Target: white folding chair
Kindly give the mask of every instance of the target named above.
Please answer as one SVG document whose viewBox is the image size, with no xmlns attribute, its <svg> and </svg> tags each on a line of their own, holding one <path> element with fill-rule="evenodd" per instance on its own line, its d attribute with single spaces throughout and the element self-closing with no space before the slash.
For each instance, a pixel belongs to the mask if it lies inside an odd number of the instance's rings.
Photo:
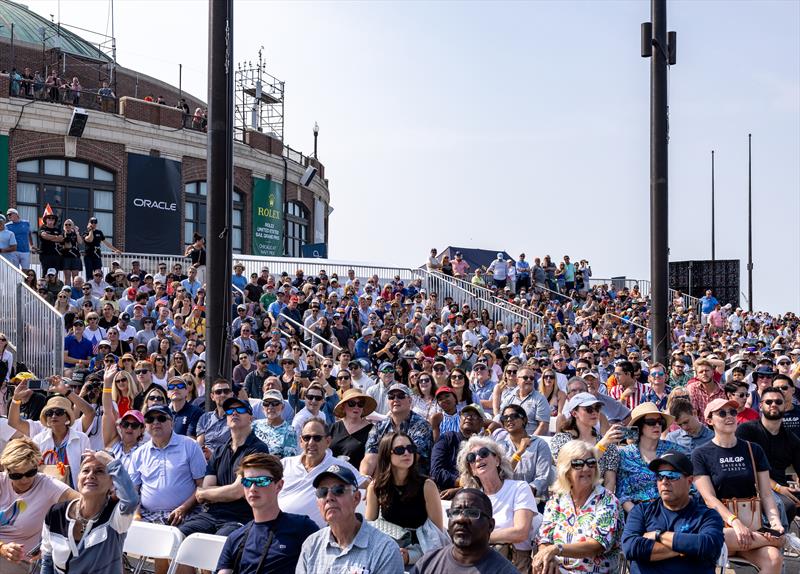
<svg viewBox="0 0 800 574">
<path fill-rule="evenodd" d="M 140 574 L 143 569 L 147 559 L 174 559 L 184 538 L 180 530 L 172 526 L 155 524 L 134 520 L 126 535 L 123 551 L 126 555 L 137 555 L 139 560 L 134 569 L 133 574 Z"/>
<path fill-rule="evenodd" d="M 200 533 L 196 533 L 187 537 L 181 544 L 178 550 L 177 555 L 171 564 L 168 574 L 175 574 L 178 565 L 181 564 L 204 570 L 212 571 L 216 570 L 218 560 L 226 540 L 226 537 Z"/>
</svg>

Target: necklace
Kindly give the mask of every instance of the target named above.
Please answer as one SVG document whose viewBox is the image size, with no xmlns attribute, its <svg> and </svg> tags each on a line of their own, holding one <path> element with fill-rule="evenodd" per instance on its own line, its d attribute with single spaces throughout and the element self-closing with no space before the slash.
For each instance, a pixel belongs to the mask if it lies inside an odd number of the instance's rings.
<svg viewBox="0 0 800 574">
<path fill-rule="evenodd" d="M 85 529 L 89 522 L 95 522 L 100 516 L 104 509 L 105 505 L 94 515 L 88 518 L 84 518 L 81 513 L 80 502 L 74 507 L 75 520 L 80 524 L 82 532 Z"/>
</svg>

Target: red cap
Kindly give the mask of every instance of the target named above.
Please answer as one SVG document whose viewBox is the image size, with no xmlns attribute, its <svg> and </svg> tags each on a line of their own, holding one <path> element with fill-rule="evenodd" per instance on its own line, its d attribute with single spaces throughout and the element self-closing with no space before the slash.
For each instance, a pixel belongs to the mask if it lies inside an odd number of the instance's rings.
<svg viewBox="0 0 800 574">
<path fill-rule="evenodd" d="M 457 396 L 455 391 L 453 388 L 449 387 L 442 387 L 438 388 L 435 394 L 436 397 L 443 393 L 450 393 L 454 395 L 455 396 Z"/>
</svg>

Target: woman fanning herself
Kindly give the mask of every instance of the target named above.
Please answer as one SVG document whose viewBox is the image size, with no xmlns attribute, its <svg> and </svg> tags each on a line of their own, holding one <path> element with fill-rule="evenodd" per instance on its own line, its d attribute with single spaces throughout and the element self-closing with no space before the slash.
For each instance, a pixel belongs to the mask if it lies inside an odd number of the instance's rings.
<svg viewBox="0 0 800 574">
<path fill-rule="evenodd" d="M 442 529 L 443 523 L 441 502 L 437 487 L 433 481 L 419 474 L 417 463 L 417 449 L 410 437 L 404 433 L 390 433 L 381 440 L 378 451 L 378 458 L 374 481 L 368 485 L 366 495 L 366 509 L 365 516 L 367 520 L 377 520 L 379 516 L 390 523 L 412 530 L 408 546 L 399 549 L 405 565 L 413 564 L 422 554 L 415 531 L 430 519 L 437 528 Z"/>
</svg>

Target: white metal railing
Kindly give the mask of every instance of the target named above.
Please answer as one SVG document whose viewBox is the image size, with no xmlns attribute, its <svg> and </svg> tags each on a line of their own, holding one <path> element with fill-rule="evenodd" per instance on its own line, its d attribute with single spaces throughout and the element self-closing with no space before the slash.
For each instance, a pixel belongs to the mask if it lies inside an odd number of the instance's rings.
<svg viewBox="0 0 800 574">
<path fill-rule="evenodd" d="M 279 314 L 277 318 L 278 327 L 283 332 L 281 322 L 286 321 L 298 327 L 307 334 L 311 336 L 311 338 L 319 340 L 322 344 L 330 346 L 337 351 L 337 353 L 343 350 L 341 347 L 329 340 L 323 337 L 311 329 L 289 317 L 285 315 Z"/>
<path fill-rule="evenodd" d="M 19 336 L 17 320 L 17 286 L 25 279 L 25 275 L 17 268 L 12 265 L 6 258 L 0 256 L 0 332 L 5 333 L 7 337 L 9 345 L 15 350 L 19 347 Z"/>
<path fill-rule="evenodd" d="M 300 340 L 299 345 L 308 352 L 312 353 L 322 360 L 326 359 L 326 357 L 311 346 L 307 345 L 304 341 Z M 278 329 L 282 335 L 288 339 L 290 339 L 294 336 L 292 334 L 280 327 Z"/>
<path fill-rule="evenodd" d="M 21 281 L 16 287 L 17 295 L 17 332 L 20 342 L 17 351 L 17 360 L 25 364 L 30 372 L 41 378 L 62 373 L 64 363 L 63 356 L 65 329 L 63 316 L 36 292 Z"/>
</svg>

